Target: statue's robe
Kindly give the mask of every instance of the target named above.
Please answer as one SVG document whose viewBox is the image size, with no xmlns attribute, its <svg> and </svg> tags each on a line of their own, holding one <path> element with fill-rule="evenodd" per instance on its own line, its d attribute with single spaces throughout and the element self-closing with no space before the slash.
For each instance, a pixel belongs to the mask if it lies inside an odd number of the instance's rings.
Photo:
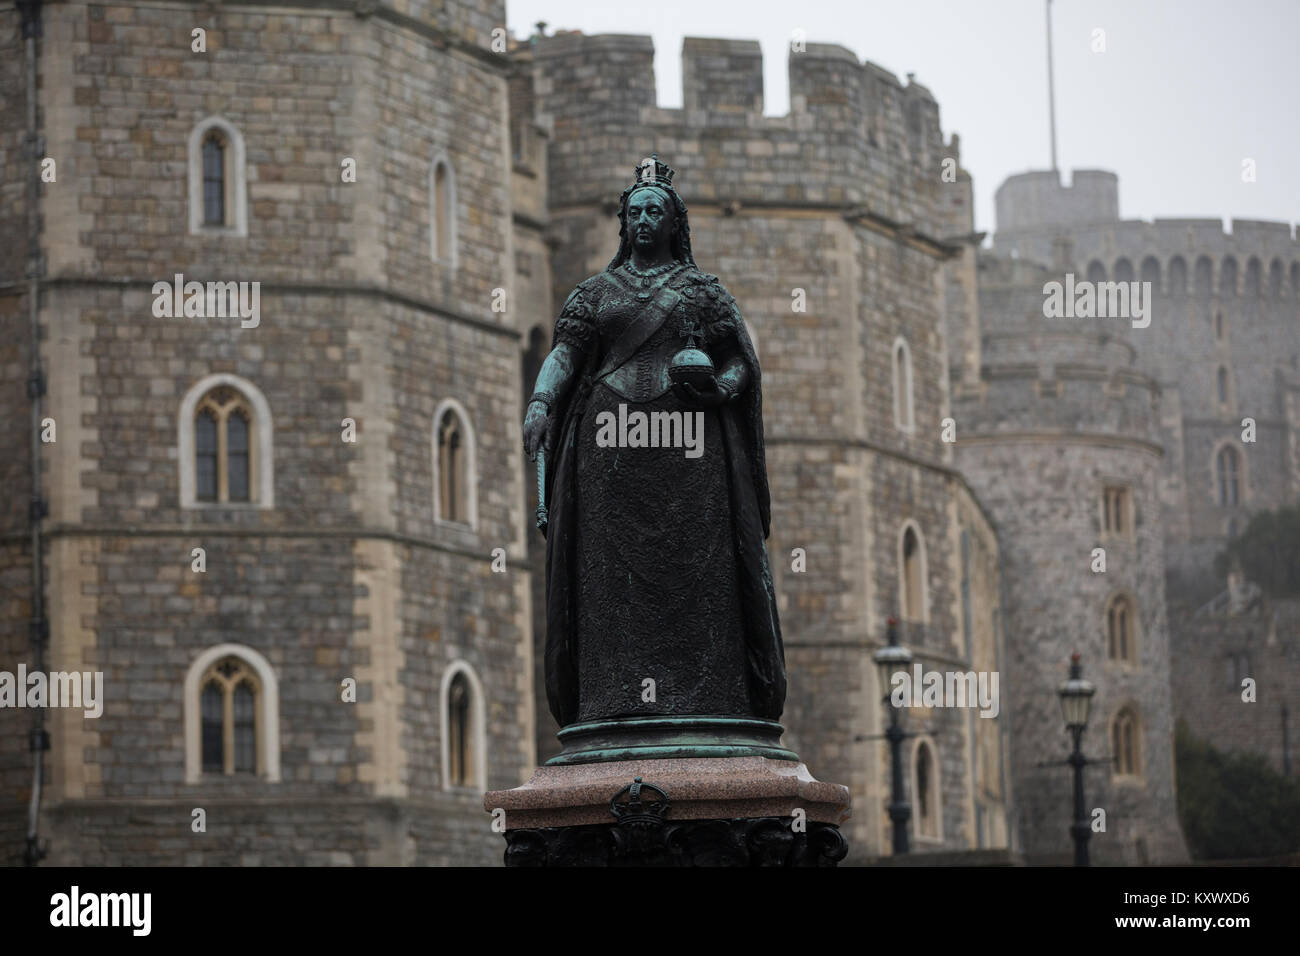
<svg viewBox="0 0 1300 956">
<path fill-rule="evenodd" d="M 568 299 L 555 325 L 554 344 L 570 343 L 582 356 L 573 384 L 552 409 L 553 442 L 545 490 L 548 509 L 546 682 L 550 708 L 560 725 L 619 716 L 690 714 L 780 718 L 786 691 L 783 646 L 765 541 L 770 527 L 770 504 L 764 457 L 760 368 L 736 303 L 716 279 L 687 264 L 664 283 L 678 295 L 660 326 L 626 359 L 634 363 L 673 341 L 675 349 L 686 344 L 684 332 L 694 327 L 719 369 L 725 356 L 740 355 L 749 370 L 747 387 L 734 401 L 706 409 L 684 403 L 671 390 L 651 400 L 631 404 L 600 377 L 637 339 L 616 334 L 635 320 L 645 306 L 608 270 L 580 283 Z M 687 458 L 682 448 L 600 448 L 596 440 L 597 416 L 604 410 L 617 414 L 620 402 L 632 410 L 704 413 L 704 452 L 699 458 Z"/>
</svg>

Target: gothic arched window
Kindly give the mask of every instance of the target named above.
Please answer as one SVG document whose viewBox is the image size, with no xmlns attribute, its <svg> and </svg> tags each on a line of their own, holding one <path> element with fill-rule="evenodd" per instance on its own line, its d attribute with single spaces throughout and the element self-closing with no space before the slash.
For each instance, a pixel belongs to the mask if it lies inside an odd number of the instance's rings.
<svg viewBox="0 0 1300 956">
<path fill-rule="evenodd" d="M 268 782 L 280 781 L 278 682 L 274 671 L 264 656 L 249 646 L 227 643 L 207 648 L 192 661 L 185 676 L 183 712 L 185 753 L 185 783 L 198 784 L 207 776 L 254 775 Z"/>
<path fill-rule="evenodd" d="M 916 803 L 916 833 L 918 837 L 934 840 L 941 839 L 941 804 L 939 792 L 939 770 L 933 747 L 927 739 L 918 743 L 914 757 L 914 787 Z"/>
<path fill-rule="evenodd" d="M 181 506 L 185 508 L 245 504 L 265 509 L 273 506 L 273 484 L 271 453 L 272 424 L 269 407 L 263 394 L 248 381 L 226 373 L 219 373 L 205 378 L 190 388 L 181 404 L 178 426 Z"/>
<path fill-rule="evenodd" d="M 470 747 L 471 729 L 470 720 L 471 690 L 468 679 L 464 673 L 458 673 L 453 677 L 448 694 L 447 732 L 448 736 L 450 784 L 454 786 L 468 786 L 471 778 L 470 771 L 471 756 Z"/>
<path fill-rule="evenodd" d="M 475 439 L 468 415 L 461 404 L 453 399 L 446 399 L 435 409 L 433 438 L 434 517 L 436 522 L 464 525 L 474 529 L 477 525 L 476 462 Z"/>
<path fill-rule="evenodd" d="M 1111 725 L 1111 746 L 1113 757 L 1114 776 L 1140 776 L 1141 771 L 1140 726 L 1135 709 L 1130 705 L 1123 708 L 1118 712 Z"/>
<path fill-rule="evenodd" d="M 909 348 L 905 340 L 898 338 L 894 344 L 893 361 L 894 407 L 896 427 L 909 433 L 914 427 L 914 408 L 912 362 Z"/>
<path fill-rule="evenodd" d="M 456 194 L 453 168 L 445 156 L 440 156 L 433 161 L 430 173 L 430 250 L 433 260 L 455 268 L 457 257 Z"/>
<path fill-rule="evenodd" d="M 1135 603 L 1128 595 L 1117 595 L 1109 602 L 1106 612 L 1107 660 L 1129 663 L 1137 663 L 1137 616 Z"/>
<path fill-rule="evenodd" d="M 189 209 L 190 233 L 247 236 L 245 147 L 242 136 L 237 128 L 223 118 L 214 116 L 200 121 L 191 129 L 188 146 Z"/>
<path fill-rule="evenodd" d="M 1219 505 L 1224 507 L 1237 506 L 1240 501 L 1239 472 L 1239 456 L 1237 450 L 1230 446 L 1225 446 L 1218 453 L 1216 457 L 1216 475 Z"/>
<path fill-rule="evenodd" d="M 260 774 L 263 768 L 258 745 L 258 718 L 261 684 L 257 674 L 245 661 L 235 656 L 228 656 L 210 665 L 200 680 L 201 692 L 201 762 L 203 774 Z"/>
<path fill-rule="evenodd" d="M 926 559 L 923 541 L 914 522 L 908 522 L 902 533 L 900 543 L 900 591 L 899 598 L 903 620 L 923 622 L 927 619 L 926 570 Z"/>
<path fill-rule="evenodd" d="M 208 392 L 198 403 L 194 421 L 194 465 L 196 501 L 214 503 L 250 503 L 253 486 L 251 444 L 253 413 L 251 403 L 235 388 L 222 384 Z"/>
<path fill-rule="evenodd" d="M 483 788 L 486 782 L 485 705 L 481 683 L 471 666 L 463 660 L 452 661 L 442 678 L 441 725 L 443 789 L 468 788 Z"/>
<path fill-rule="evenodd" d="M 226 226 L 229 218 L 226 206 L 227 187 L 226 156 L 228 145 L 223 134 L 216 130 L 212 130 L 205 137 L 202 148 L 203 196 L 203 225 Z"/>
</svg>

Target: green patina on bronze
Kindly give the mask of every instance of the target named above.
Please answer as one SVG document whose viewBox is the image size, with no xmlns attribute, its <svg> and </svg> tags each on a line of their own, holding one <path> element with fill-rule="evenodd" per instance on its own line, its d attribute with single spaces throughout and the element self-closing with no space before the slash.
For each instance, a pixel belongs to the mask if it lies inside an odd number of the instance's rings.
<svg viewBox="0 0 1300 956">
<path fill-rule="evenodd" d="M 541 457 L 539 514 L 547 541 L 547 629 L 545 657 L 547 697 L 565 748 L 552 765 L 642 758 L 756 756 L 798 760 L 780 741 L 786 679 L 782 640 L 766 544 L 771 519 L 763 437 L 761 378 L 758 360 L 735 301 L 714 275 L 703 274 L 694 262 L 687 208 L 672 184 L 673 170 L 653 157 L 641 163 L 619 201 L 619 249 L 605 270 L 577 284 L 557 318 L 552 349 L 540 370 L 523 426 L 525 450 Z M 662 422 L 678 421 L 690 455 L 666 440 L 609 445 L 598 425 L 628 411 Z"/>
<path fill-rule="evenodd" d="M 798 762 L 798 755 L 779 745 L 783 729 L 778 722 L 755 719 L 701 716 L 637 717 L 573 724 L 558 733 L 565 749 L 546 763 L 554 766 L 622 760 L 757 756 Z"/>
</svg>

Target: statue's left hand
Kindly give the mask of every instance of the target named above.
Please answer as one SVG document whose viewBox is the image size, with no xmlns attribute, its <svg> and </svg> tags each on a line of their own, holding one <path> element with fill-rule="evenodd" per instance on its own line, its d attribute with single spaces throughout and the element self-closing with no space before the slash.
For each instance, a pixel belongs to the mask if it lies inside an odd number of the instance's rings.
<svg viewBox="0 0 1300 956">
<path fill-rule="evenodd" d="M 688 383 L 683 383 L 674 386 L 674 390 L 680 399 L 687 403 L 705 407 L 713 407 L 726 403 L 730 397 L 728 392 L 715 379 L 710 379 L 711 387 L 707 389 L 697 388 Z"/>
</svg>

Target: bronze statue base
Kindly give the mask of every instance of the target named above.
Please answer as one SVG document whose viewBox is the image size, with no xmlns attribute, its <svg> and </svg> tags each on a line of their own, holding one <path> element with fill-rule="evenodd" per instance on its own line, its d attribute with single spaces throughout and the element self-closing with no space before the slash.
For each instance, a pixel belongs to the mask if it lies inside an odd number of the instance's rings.
<svg viewBox="0 0 1300 956">
<path fill-rule="evenodd" d="M 572 724 L 557 733 L 564 750 L 546 762 L 548 766 L 618 761 L 654 759 L 758 756 L 779 760 L 798 762 L 797 754 L 781 746 L 782 726 L 774 721 L 742 717 L 700 716 L 655 716 L 620 718 Z"/>
</svg>

